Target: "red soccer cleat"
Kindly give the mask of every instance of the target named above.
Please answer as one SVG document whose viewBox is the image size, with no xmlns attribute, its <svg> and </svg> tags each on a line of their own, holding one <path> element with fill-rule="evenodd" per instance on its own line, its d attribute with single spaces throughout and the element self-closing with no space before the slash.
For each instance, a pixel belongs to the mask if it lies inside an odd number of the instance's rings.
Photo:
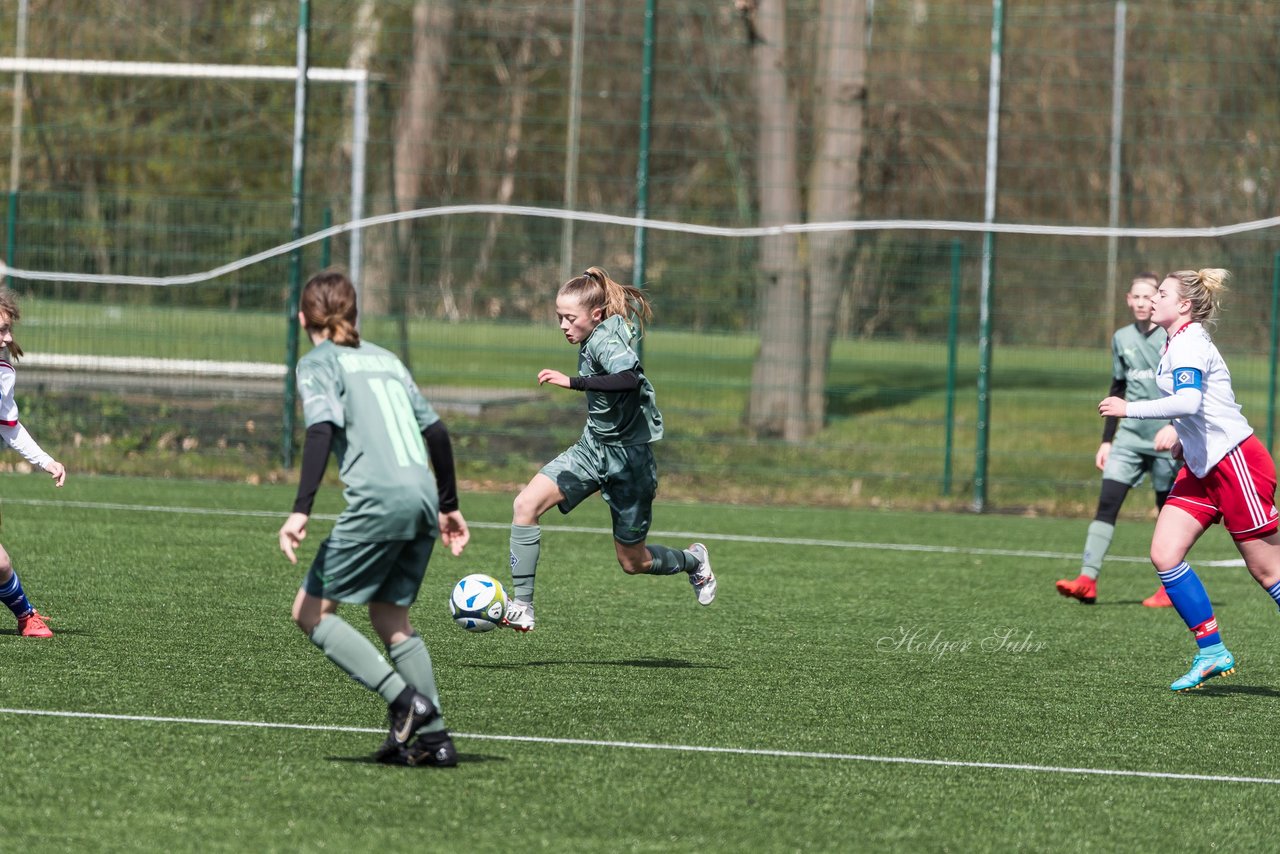
<svg viewBox="0 0 1280 854">
<path fill-rule="evenodd" d="M 1172 607 L 1172 603 L 1163 584 L 1155 593 L 1142 601 L 1143 606 L 1155 608 L 1168 607 Z"/>
<path fill-rule="evenodd" d="M 46 623 L 44 618 L 34 610 L 25 616 L 18 618 L 18 632 L 21 637 L 42 638 L 52 637 L 53 633 Z"/>
<path fill-rule="evenodd" d="M 1095 604 L 1097 596 L 1096 580 L 1082 574 L 1075 579 L 1062 579 L 1057 581 L 1055 585 L 1058 592 L 1064 596 L 1074 598 L 1084 604 Z"/>
</svg>

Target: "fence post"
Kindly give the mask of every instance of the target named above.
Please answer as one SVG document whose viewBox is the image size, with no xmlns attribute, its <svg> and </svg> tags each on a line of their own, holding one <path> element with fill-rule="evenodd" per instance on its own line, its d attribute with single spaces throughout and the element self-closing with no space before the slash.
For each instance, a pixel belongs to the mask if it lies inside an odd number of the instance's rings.
<svg viewBox="0 0 1280 854">
<path fill-rule="evenodd" d="M 1273 258 L 1273 273 L 1271 295 L 1270 328 L 1270 352 L 1266 442 L 1269 451 L 1274 448 L 1274 440 L 1276 413 L 1277 375 L 1277 358 L 1280 353 L 1280 294 L 1280 252 L 1276 252 Z"/>
<path fill-rule="evenodd" d="M 646 0 L 642 69 L 641 112 L 639 126 L 639 149 L 636 179 L 637 200 L 636 219 L 643 220 L 647 217 L 648 203 L 649 165 L 653 82 L 656 0 Z M 639 225 L 636 232 L 634 248 L 633 285 L 643 289 L 646 270 L 647 234 L 643 225 Z M 643 358 L 643 337 L 637 343 L 637 355 Z"/>
<path fill-rule="evenodd" d="M 297 29 L 297 79 L 295 91 L 295 120 L 293 146 L 291 231 L 293 241 L 303 237 L 303 217 L 308 69 L 309 65 L 309 33 L 310 19 L 309 0 L 300 0 L 299 22 Z M 290 278 L 287 304 L 286 363 L 283 420 L 282 465 L 286 470 L 293 466 L 294 414 L 296 402 L 296 368 L 299 339 L 297 315 L 299 310 L 301 283 L 302 247 L 296 247 L 290 254 Z"/>
<path fill-rule="evenodd" d="M 15 266 L 16 254 L 16 242 L 18 207 L 18 190 L 11 190 L 8 195 L 8 200 L 6 226 L 6 241 L 5 262 L 11 266 Z M 14 284 L 14 278 L 11 274 L 6 277 L 8 287 L 12 288 Z"/>
<path fill-rule="evenodd" d="M 961 290 L 961 261 L 963 245 L 959 239 L 954 239 L 951 245 L 951 286 L 948 327 L 948 352 L 946 382 L 946 404 L 944 458 L 942 486 L 942 495 L 950 495 L 952 480 L 952 465 L 957 366 L 958 319 Z"/>
<path fill-rule="evenodd" d="M 986 508 L 987 487 L 990 402 L 990 377 L 992 353 L 992 313 L 994 305 L 992 282 L 994 266 L 995 232 L 986 231 L 983 240 L 979 333 L 979 349 L 974 490 L 973 510 L 980 513 Z M 1004 16 L 1004 0 L 993 0 L 993 16 L 990 59 L 985 201 L 984 206 L 984 222 L 992 223 L 995 217 L 999 143 L 999 124 Z"/>
</svg>

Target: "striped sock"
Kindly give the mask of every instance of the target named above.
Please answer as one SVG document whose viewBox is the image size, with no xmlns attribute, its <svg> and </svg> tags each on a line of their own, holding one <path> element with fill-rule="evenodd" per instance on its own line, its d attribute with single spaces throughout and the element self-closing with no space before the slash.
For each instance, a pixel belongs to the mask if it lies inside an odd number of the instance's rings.
<svg viewBox="0 0 1280 854">
<path fill-rule="evenodd" d="M 1280 582 L 1278 582 L 1267 589 L 1267 591 L 1272 598 L 1276 601 L 1278 606 L 1280 606 Z"/>
<path fill-rule="evenodd" d="M 31 613 L 34 609 L 25 595 L 24 590 L 15 571 L 8 583 L 0 587 L 0 601 L 14 613 L 15 617 L 21 618 Z"/>
<path fill-rule="evenodd" d="M 1217 622 L 1205 588 L 1193 569 L 1184 561 L 1168 571 L 1158 571 L 1158 575 L 1176 610 L 1187 626 L 1193 632 L 1198 647 L 1203 648 L 1219 644 L 1221 640 Z"/>
</svg>

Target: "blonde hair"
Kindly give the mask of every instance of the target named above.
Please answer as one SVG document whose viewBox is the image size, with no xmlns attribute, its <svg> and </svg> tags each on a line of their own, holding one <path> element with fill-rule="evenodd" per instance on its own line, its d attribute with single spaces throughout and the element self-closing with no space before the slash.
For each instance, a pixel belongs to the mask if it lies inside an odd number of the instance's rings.
<svg viewBox="0 0 1280 854">
<path fill-rule="evenodd" d="M 1188 270 L 1171 272 L 1164 278 L 1177 280 L 1179 284 L 1179 295 L 1191 303 L 1191 319 L 1212 328 L 1221 309 L 1222 298 L 1227 289 L 1226 282 L 1230 275 L 1229 271 L 1221 268 L 1206 268 L 1194 271 Z"/>
<path fill-rule="evenodd" d="M 356 347 L 360 345 L 360 336 L 356 327 L 357 313 L 357 298 L 354 286 L 343 270 L 329 269 L 314 275 L 303 288 L 299 306 L 307 330 L 324 331 L 334 343 L 341 346 Z"/>
<path fill-rule="evenodd" d="M 7 318 L 11 326 L 16 324 L 20 320 L 21 314 L 16 294 L 11 288 L 0 288 L 0 314 Z M 8 351 L 9 359 L 13 362 L 17 362 L 24 352 L 14 338 L 4 349 Z"/>
<path fill-rule="evenodd" d="M 611 279 L 605 270 L 594 265 L 584 273 L 565 282 L 558 291 L 558 296 L 574 298 L 588 312 L 602 308 L 604 317 L 619 315 L 635 325 L 642 334 L 645 324 L 652 316 L 651 306 L 644 292 L 635 286 L 620 284 Z"/>
</svg>

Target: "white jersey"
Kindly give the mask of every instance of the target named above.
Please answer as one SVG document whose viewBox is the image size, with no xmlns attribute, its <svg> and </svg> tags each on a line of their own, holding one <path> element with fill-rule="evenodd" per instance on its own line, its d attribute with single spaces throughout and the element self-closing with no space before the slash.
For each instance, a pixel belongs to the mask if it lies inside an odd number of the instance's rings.
<svg viewBox="0 0 1280 854">
<path fill-rule="evenodd" d="M 1182 445 L 1184 462 L 1195 475 L 1202 478 L 1233 449 L 1254 433 L 1235 398 L 1227 365 L 1202 324 L 1195 322 L 1182 327 L 1168 340 L 1157 371 L 1157 386 L 1165 396 L 1162 400 L 1128 403 L 1128 417 L 1147 418 L 1171 418 Z"/>
<path fill-rule="evenodd" d="M 53 461 L 52 457 L 41 448 L 19 422 L 19 412 L 15 397 L 16 373 L 13 367 L 8 361 L 0 360 L 0 439 L 22 455 L 30 463 L 41 468 Z"/>
</svg>

